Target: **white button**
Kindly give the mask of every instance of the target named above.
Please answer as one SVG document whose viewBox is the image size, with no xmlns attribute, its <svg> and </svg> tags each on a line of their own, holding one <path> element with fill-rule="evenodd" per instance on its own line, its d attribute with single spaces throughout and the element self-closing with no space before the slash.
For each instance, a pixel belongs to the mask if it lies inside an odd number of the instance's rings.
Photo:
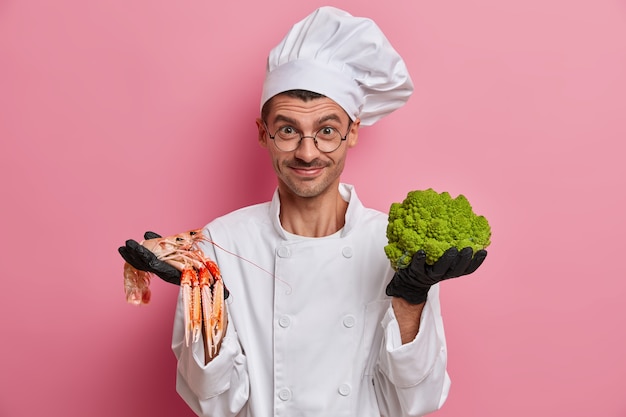
<svg viewBox="0 0 626 417">
<path fill-rule="evenodd" d="M 353 251 L 351 247 L 344 247 L 342 250 L 342 252 L 343 256 L 347 258 L 351 258 L 353 254 Z"/>
<path fill-rule="evenodd" d="M 284 328 L 288 327 L 290 324 L 290 318 L 287 316 L 281 316 L 278 321 L 279 325 Z"/>
<path fill-rule="evenodd" d="M 291 254 L 289 248 L 285 247 L 280 247 L 277 252 L 279 257 L 283 258 L 287 258 L 290 257 Z"/>
<path fill-rule="evenodd" d="M 338 390 L 339 394 L 343 396 L 347 396 L 350 394 L 351 390 L 351 388 L 349 384 L 344 384 L 340 385 Z"/>
<path fill-rule="evenodd" d="M 288 401 L 291 397 L 291 392 L 289 389 L 285 388 L 279 391 L 278 396 L 282 401 Z"/>
<path fill-rule="evenodd" d="M 344 326 L 348 328 L 350 328 L 354 326 L 356 322 L 356 321 L 355 317 L 351 315 L 348 315 L 344 317 L 343 322 Z"/>
</svg>

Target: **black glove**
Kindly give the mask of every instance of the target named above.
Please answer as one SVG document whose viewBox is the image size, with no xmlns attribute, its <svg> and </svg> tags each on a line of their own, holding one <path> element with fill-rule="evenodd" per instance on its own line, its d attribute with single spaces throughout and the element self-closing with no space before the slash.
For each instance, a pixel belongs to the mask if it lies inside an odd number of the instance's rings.
<svg viewBox="0 0 626 417">
<path fill-rule="evenodd" d="M 118 250 L 124 260 L 136 269 L 149 272 L 155 274 L 165 281 L 176 285 L 180 285 L 181 277 L 181 272 L 171 265 L 166 262 L 159 260 L 155 254 L 141 245 L 136 241 L 131 239 L 126 241 L 125 246 L 120 247 Z M 154 232 L 147 232 L 144 235 L 145 240 L 162 237 Z"/>
<path fill-rule="evenodd" d="M 423 249 L 414 254 L 408 267 L 397 270 L 392 279 L 386 288 L 386 295 L 400 297 L 412 304 L 418 304 L 426 302 L 428 291 L 432 285 L 444 280 L 470 274 L 476 270 L 483 262 L 487 255 L 487 250 L 479 250 L 473 257 L 473 250 L 469 246 L 459 251 L 455 248 L 450 248 L 432 265 L 425 264 L 426 255 Z"/>
<path fill-rule="evenodd" d="M 118 250 L 124 260 L 136 269 L 153 273 L 165 281 L 176 285 L 180 285 L 181 279 L 181 271 L 166 262 L 159 260 L 154 253 L 144 247 L 134 240 L 126 240 L 126 245 L 119 248 Z M 144 234 L 144 240 L 162 237 L 159 234 L 149 231 Z M 226 300 L 229 296 L 229 290 L 224 285 L 224 297 Z"/>
</svg>

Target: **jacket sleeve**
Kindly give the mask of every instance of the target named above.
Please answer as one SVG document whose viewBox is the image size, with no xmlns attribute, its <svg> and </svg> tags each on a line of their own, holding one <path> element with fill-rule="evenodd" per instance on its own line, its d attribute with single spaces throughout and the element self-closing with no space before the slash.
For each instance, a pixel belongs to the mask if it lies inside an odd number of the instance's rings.
<svg viewBox="0 0 626 417">
<path fill-rule="evenodd" d="M 381 413 L 385 416 L 421 416 L 440 409 L 447 398 L 450 386 L 450 380 L 446 370 L 447 360 L 446 343 L 439 301 L 439 285 L 434 285 L 430 290 L 422 315 L 418 334 L 412 342 L 402 345 L 399 327 L 391 306 L 387 311 L 382 321 L 384 336 L 380 350 L 378 371 L 374 383 Z"/>
<path fill-rule="evenodd" d="M 177 378 L 176 382 L 177 392 L 198 416 L 223 417 L 235 416 L 246 404 L 249 397 L 249 382 L 246 359 L 239 344 L 236 332 L 229 317 L 227 330 L 218 355 L 209 364 L 205 364 L 203 340 L 191 343 L 188 348 L 185 343 L 182 297 L 179 293 L 175 317 L 172 346 L 173 351 L 177 359 Z"/>
</svg>

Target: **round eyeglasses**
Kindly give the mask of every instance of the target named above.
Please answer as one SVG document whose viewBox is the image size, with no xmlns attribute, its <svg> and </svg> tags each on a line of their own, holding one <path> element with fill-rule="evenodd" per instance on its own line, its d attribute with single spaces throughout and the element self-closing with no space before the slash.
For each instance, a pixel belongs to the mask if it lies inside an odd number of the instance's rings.
<svg viewBox="0 0 626 417">
<path fill-rule="evenodd" d="M 273 135 L 269 134 L 269 130 L 266 123 L 264 122 L 266 130 L 270 139 L 272 139 L 277 149 L 284 152 L 291 152 L 297 149 L 304 138 L 312 138 L 317 149 L 321 152 L 326 153 L 330 153 L 338 149 L 343 141 L 345 141 L 350 130 L 352 121 L 350 121 L 346 134 L 342 137 L 340 133 L 336 128 L 329 126 L 322 127 L 312 136 L 306 136 L 291 126 L 287 125 L 279 128 Z"/>
</svg>

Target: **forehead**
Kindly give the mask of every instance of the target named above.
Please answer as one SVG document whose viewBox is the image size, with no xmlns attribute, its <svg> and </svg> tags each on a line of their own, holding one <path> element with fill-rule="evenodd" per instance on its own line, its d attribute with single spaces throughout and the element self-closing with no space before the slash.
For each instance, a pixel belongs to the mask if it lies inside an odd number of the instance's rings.
<svg viewBox="0 0 626 417">
<path fill-rule="evenodd" d="M 349 118 L 344 109 L 331 99 L 326 97 L 311 99 L 306 101 L 296 97 L 292 97 L 284 95 L 274 96 L 269 104 L 267 118 L 267 122 L 272 123 L 278 120 L 285 119 L 304 123 L 325 120 L 334 119 L 340 122 L 348 122 Z"/>
</svg>

